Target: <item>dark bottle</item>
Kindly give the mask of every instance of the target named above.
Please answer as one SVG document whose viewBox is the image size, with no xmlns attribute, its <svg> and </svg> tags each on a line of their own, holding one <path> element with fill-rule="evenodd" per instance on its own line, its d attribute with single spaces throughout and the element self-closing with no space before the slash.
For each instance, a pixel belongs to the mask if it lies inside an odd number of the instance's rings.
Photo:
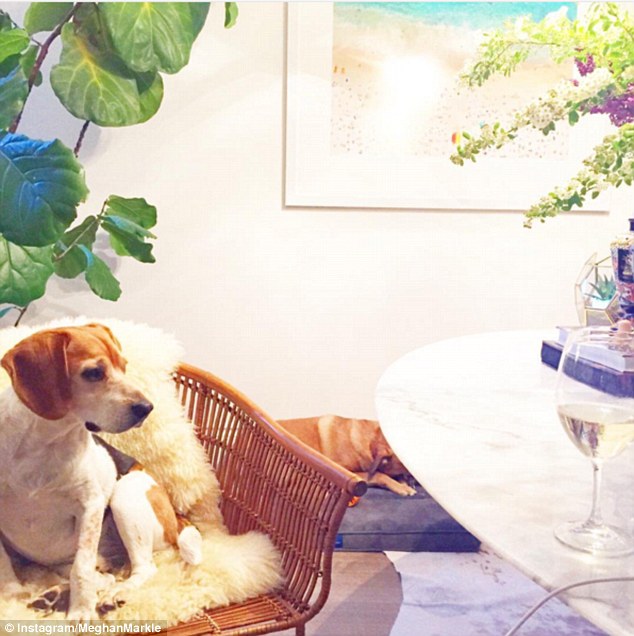
<svg viewBox="0 0 634 636">
<path fill-rule="evenodd" d="M 634 218 L 629 218 L 630 231 L 615 238 L 610 245 L 612 262 L 619 301 L 621 318 L 634 319 Z"/>
</svg>

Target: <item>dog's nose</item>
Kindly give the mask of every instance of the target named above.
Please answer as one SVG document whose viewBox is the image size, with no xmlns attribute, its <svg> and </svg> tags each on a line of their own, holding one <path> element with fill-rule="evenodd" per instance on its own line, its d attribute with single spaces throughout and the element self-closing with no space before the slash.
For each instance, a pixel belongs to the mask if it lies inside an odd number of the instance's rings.
<svg viewBox="0 0 634 636">
<path fill-rule="evenodd" d="M 147 401 L 141 401 L 136 403 L 131 406 L 131 410 L 134 416 L 136 422 L 139 422 L 146 418 L 153 409 L 153 405 Z"/>
</svg>

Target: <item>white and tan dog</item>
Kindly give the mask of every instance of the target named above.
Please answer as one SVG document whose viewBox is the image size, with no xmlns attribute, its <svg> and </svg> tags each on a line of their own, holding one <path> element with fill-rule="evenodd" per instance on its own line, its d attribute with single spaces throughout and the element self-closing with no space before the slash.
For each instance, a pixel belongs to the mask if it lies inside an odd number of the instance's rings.
<svg viewBox="0 0 634 636">
<path fill-rule="evenodd" d="M 95 323 L 86 326 L 51 329 L 38 332 L 20 342 L 3 356 L 1 364 L 11 377 L 12 385 L 0 395 L 0 595 L 18 595 L 22 591 L 7 551 L 52 568 L 69 567 L 70 595 L 67 618 L 74 620 L 95 619 L 99 592 L 108 587 L 107 598 L 116 598 L 127 588 L 140 585 L 155 572 L 151 552 L 176 544 L 184 561 L 195 564 L 201 561 L 201 536 L 193 526 L 180 522 L 164 490 L 137 465 L 119 477 L 115 462 L 106 447 L 95 439 L 94 432 L 121 433 L 141 424 L 154 407 L 125 377 L 126 360 L 122 357 L 119 343 L 108 328 Z M 130 563 L 130 577 L 114 586 L 114 576 L 98 572 L 102 546 L 106 545 L 103 520 L 108 506 Z"/>
<path fill-rule="evenodd" d="M 345 468 L 356 473 L 370 485 L 387 489 L 401 496 L 415 495 L 416 490 L 407 483 L 414 480 L 389 445 L 380 428 L 379 422 L 374 420 L 344 418 L 333 414 L 316 417 L 277 421 L 282 427 L 305 443 Z"/>
</svg>

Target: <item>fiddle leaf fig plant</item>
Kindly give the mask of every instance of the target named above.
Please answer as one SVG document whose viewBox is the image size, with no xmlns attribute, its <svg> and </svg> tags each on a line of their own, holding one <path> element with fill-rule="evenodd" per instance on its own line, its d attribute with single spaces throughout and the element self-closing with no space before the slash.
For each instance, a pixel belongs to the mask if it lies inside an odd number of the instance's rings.
<svg viewBox="0 0 634 636">
<path fill-rule="evenodd" d="M 34 2 L 27 8 L 22 28 L 5 12 L 0 11 L 0 318 L 15 308 L 18 312 L 17 324 L 31 302 L 43 297 L 50 277 L 75 278 L 83 275 L 90 289 L 101 298 L 117 301 L 122 291 L 107 260 L 128 256 L 144 264 L 156 261 L 152 252 L 157 210 L 143 198 L 111 195 L 97 207 L 89 202 L 84 169 L 78 157 L 88 125 L 115 127 L 144 123 L 157 113 L 162 101 L 164 88 L 162 74 L 175 74 L 188 64 L 194 43 L 206 20 L 210 3 L 156 2 L 131 3 L 121 2 L 81 3 L 63 2 Z M 67 111 L 82 122 L 76 146 L 71 149 L 58 140 L 38 140 L 17 132 L 31 93 L 43 82 L 42 67 L 57 39 L 61 40 L 61 51 L 50 71 L 50 86 Z M 225 3 L 225 28 L 234 26 L 238 13 L 236 3 Z M 85 202 L 93 210 L 78 219 L 78 206 Z M 103 259 L 103 249 L 112 250 L 111 259 Z"/>
</svg>

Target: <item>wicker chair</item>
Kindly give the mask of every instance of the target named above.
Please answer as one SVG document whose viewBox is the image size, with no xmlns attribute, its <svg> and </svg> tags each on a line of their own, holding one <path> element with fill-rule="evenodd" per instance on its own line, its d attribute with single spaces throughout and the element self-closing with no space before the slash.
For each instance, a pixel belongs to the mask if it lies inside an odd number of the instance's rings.
<svg viewBox="0 0 634 636">
<path fill-rule="evenodd" d="M 285 583 L 282 589 L 244 602 L 206 611 L 201 616 L 168 630 L 179 636 L 199 634 L 221 634 L 227 636 L 241 636 L 271 633 L 295 627 L 297 636 L 305 635 L 305 625 L 323 606 L 329 594 L 334 543 L 341 520 L 352 497 L 362 495 L 366 489 L 366 483 L 288 435 L 276 422 L 238 391 L 213 375 L 183 363 L 173 375 L 180 397 L 215 470 L 223 492 L 220 506 L 228 530 L 232 533 L 242 533 L 255 529 L 267 534 L 281 553 Z"/>
</svg>

